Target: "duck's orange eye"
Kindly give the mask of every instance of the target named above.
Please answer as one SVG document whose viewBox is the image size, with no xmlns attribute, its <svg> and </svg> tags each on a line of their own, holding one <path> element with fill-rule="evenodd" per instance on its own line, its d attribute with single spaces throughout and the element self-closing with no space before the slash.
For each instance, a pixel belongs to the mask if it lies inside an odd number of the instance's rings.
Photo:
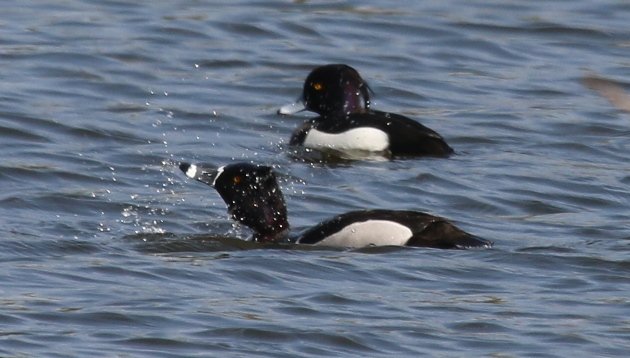
<svg viewBox="0 0 630 358">
<path fill-rule="evenodd" d="M 242 177 L 240 176 L 235 176 L 233 179 L 233 183 L 236 184 L 240 184 L 242 180 Z"/>
<path fill-rule="evenodd" d="M 323 89 L 323 87 L 322 83 L 318 82 L 312 84 L 313 89 L 316 89 L 314 90 L 319 91 Z"/>
</svg>

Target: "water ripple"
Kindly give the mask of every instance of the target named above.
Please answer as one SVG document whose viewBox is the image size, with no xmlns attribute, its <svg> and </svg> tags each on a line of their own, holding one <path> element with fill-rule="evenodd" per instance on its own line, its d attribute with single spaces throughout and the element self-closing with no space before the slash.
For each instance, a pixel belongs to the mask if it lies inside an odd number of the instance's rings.
<svg viewBox="0 0 630 358">
<path fill-rule="evenodd" d="M 451 356 L 474 355 L 517 356 L 625 356 L 628 342 L 629 195 L 627 114 L 622 103 L 600 90 L 592 91 L 586 78 L 603 78 L 621 93 L 627 92 L 628 4 L 614 1 L 590 2 L 466 2 L 456 0 L 396 3 L 278 2 L 241 0 L 220 6 L 201 1 L 134 3 L 114 0 L 45 2 L 27 1 L 5 3 L 0 43 L 2 79 L 0 86 L 0 184 L 0 256 L 2 356 L 94 356 L 103 354 L 143 356 Z M 458 252 L 391 247 L 350 250 L 248 242 L 251 231 L 232 222 L 221 198 L 213 189 L 187 180 L 177 168 L 178 161 L 196 161 L 219 165 L 242 160 L 273 165 L 280 179 L 293 229 L 298 232 L 334 215 L 360 208 L 416 209 L 447 217 L 469 232 L 496 241 L 492 250 Z M 457 152 L 449 159 L 414 158 L 386 161 L 342 161 L 288 147 L 290 133 L 313 114 L 279 117 L 274 110 L 298 97 L 305 76 L 314 65 L 341 61 L 355 66 L 370 83 L 376 108 L 405 114 L 440 132 Z"/>
</svg>

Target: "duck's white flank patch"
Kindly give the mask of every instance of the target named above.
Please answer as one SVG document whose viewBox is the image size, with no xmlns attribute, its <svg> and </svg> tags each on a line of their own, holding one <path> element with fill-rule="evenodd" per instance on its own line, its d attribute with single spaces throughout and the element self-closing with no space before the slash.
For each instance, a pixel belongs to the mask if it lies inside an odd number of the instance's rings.
<svg viewBox="0 0 630 358">
<path fill-rule="evenodd" d="M 226 166 L 222 166 L 217 169 L 217 173 L 212 183 L 213 188 L 214 187 L 218 179 L 223 172 L 225 167 Z"/>
<path fill-rule="evenodd" d="M 190 178 L 195 179 L 195 178 L 197 171 L 197 166 L 193 164 L 191 164 L 188 168 L 185 173 L 186 176 Z"/>
<path fill-rule="evenodd" d="M 412 237 L 413 233 L 409 228 L 396 222 L 384 220 L 369 220 L 362 222 L 356 222 L 318 242 L 314 245 L 358 248 L 372 245 L 379 246 L 393 245 L 400 246 L 405 245 L 408 240 Z"/>
<path fill-rule="evenodd" d="M 378 129 L 369 127 L 360 127 L 336 134 L 332 134 L 319 131 L 315 129 L 311 129 L 308 133 L 304 142 L 304 146 L 314 148 L 329 148 L 339 150 L 347 150 L 351 149 L 355 150 L 376 151 L 383 151 L 387 149 L 389 145 L 389 136 L 384 132 Z"/>
</svg>

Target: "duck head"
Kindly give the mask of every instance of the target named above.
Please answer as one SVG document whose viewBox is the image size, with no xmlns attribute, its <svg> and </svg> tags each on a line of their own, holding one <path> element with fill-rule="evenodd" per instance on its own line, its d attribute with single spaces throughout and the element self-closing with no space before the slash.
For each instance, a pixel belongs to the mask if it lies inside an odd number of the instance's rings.
<svg viewBox="0 0 630 358">
<path fill-rule="evenodd" d="M 219 194 L 227 205 L 229 213 L 233 219 L 251 228 L 254 232 L 254 240 L 264 242 L 280 241 L 286 239 L 289 229 L 286 206 L 283 196 L 272 168 L 267 166 L 262 166 L 246 163 L 237 163 L 224 166 L 215 169 L 188 163 L 182 163 L 179 167 L 187 176 L 213 187 Z"/>
<path fill-rule="evenodd" d="M 352 113 L 368 111 L 370 104 L 370 94 L 371 90 L 368 85 L 354 68 L 344 64 L 330 64 L 314 68 L 304 81 L 303 91 L 301 97 L 297 103 L 292 104 L 281 107 L 278 111 L 279 114 L 292 114 L 304 110 L 308 110 L 317 113 L 322 116 L 339 115 L 348 115 Z"/>
</svg>

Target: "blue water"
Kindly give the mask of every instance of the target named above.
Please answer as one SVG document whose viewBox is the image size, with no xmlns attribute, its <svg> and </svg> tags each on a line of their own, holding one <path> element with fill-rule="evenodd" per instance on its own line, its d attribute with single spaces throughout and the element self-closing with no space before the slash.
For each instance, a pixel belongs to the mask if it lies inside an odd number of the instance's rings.
<svg viewBox="0 0 630 358">
<path fill-rule="evenodd" d="M 497 356 L 508 357 L 625 356 L 630 349 L 630 191 L 630 115 L 582 84 L 585 76 L 597 75 L 615 82 L 630 94 L 630 5 L 620 1 L 375 1 L 154 1 L 150 2 L 7 0 L 0 23 L 0 356 L 23 357 L 360 356 Z M 212 189 L 184 178 L 175 165 L 182 160 L 215 164 L 248 161 L 274 166 L 280 175 L 292 226 L 299 231 L 335 214 L 362 208 L 411 209 L 448 217 L 464 230 L 496 242 L 492 250 L 451 251 L 402 248 L 342 250 L 247 243 L 248 229 L 233 224 L 220 197 Z M 358 69 L 375 92 L 373 108 L 407 114 L 443 135 L 458 153 L 451 158 L 343 162 L 308 160 L 286 145 L 291 133 L 310 114 L 282 117 L 274 114 L 278 107 L 296 99 L 309 70 L 324 63 L 347 63 Z"/>
</svg>

